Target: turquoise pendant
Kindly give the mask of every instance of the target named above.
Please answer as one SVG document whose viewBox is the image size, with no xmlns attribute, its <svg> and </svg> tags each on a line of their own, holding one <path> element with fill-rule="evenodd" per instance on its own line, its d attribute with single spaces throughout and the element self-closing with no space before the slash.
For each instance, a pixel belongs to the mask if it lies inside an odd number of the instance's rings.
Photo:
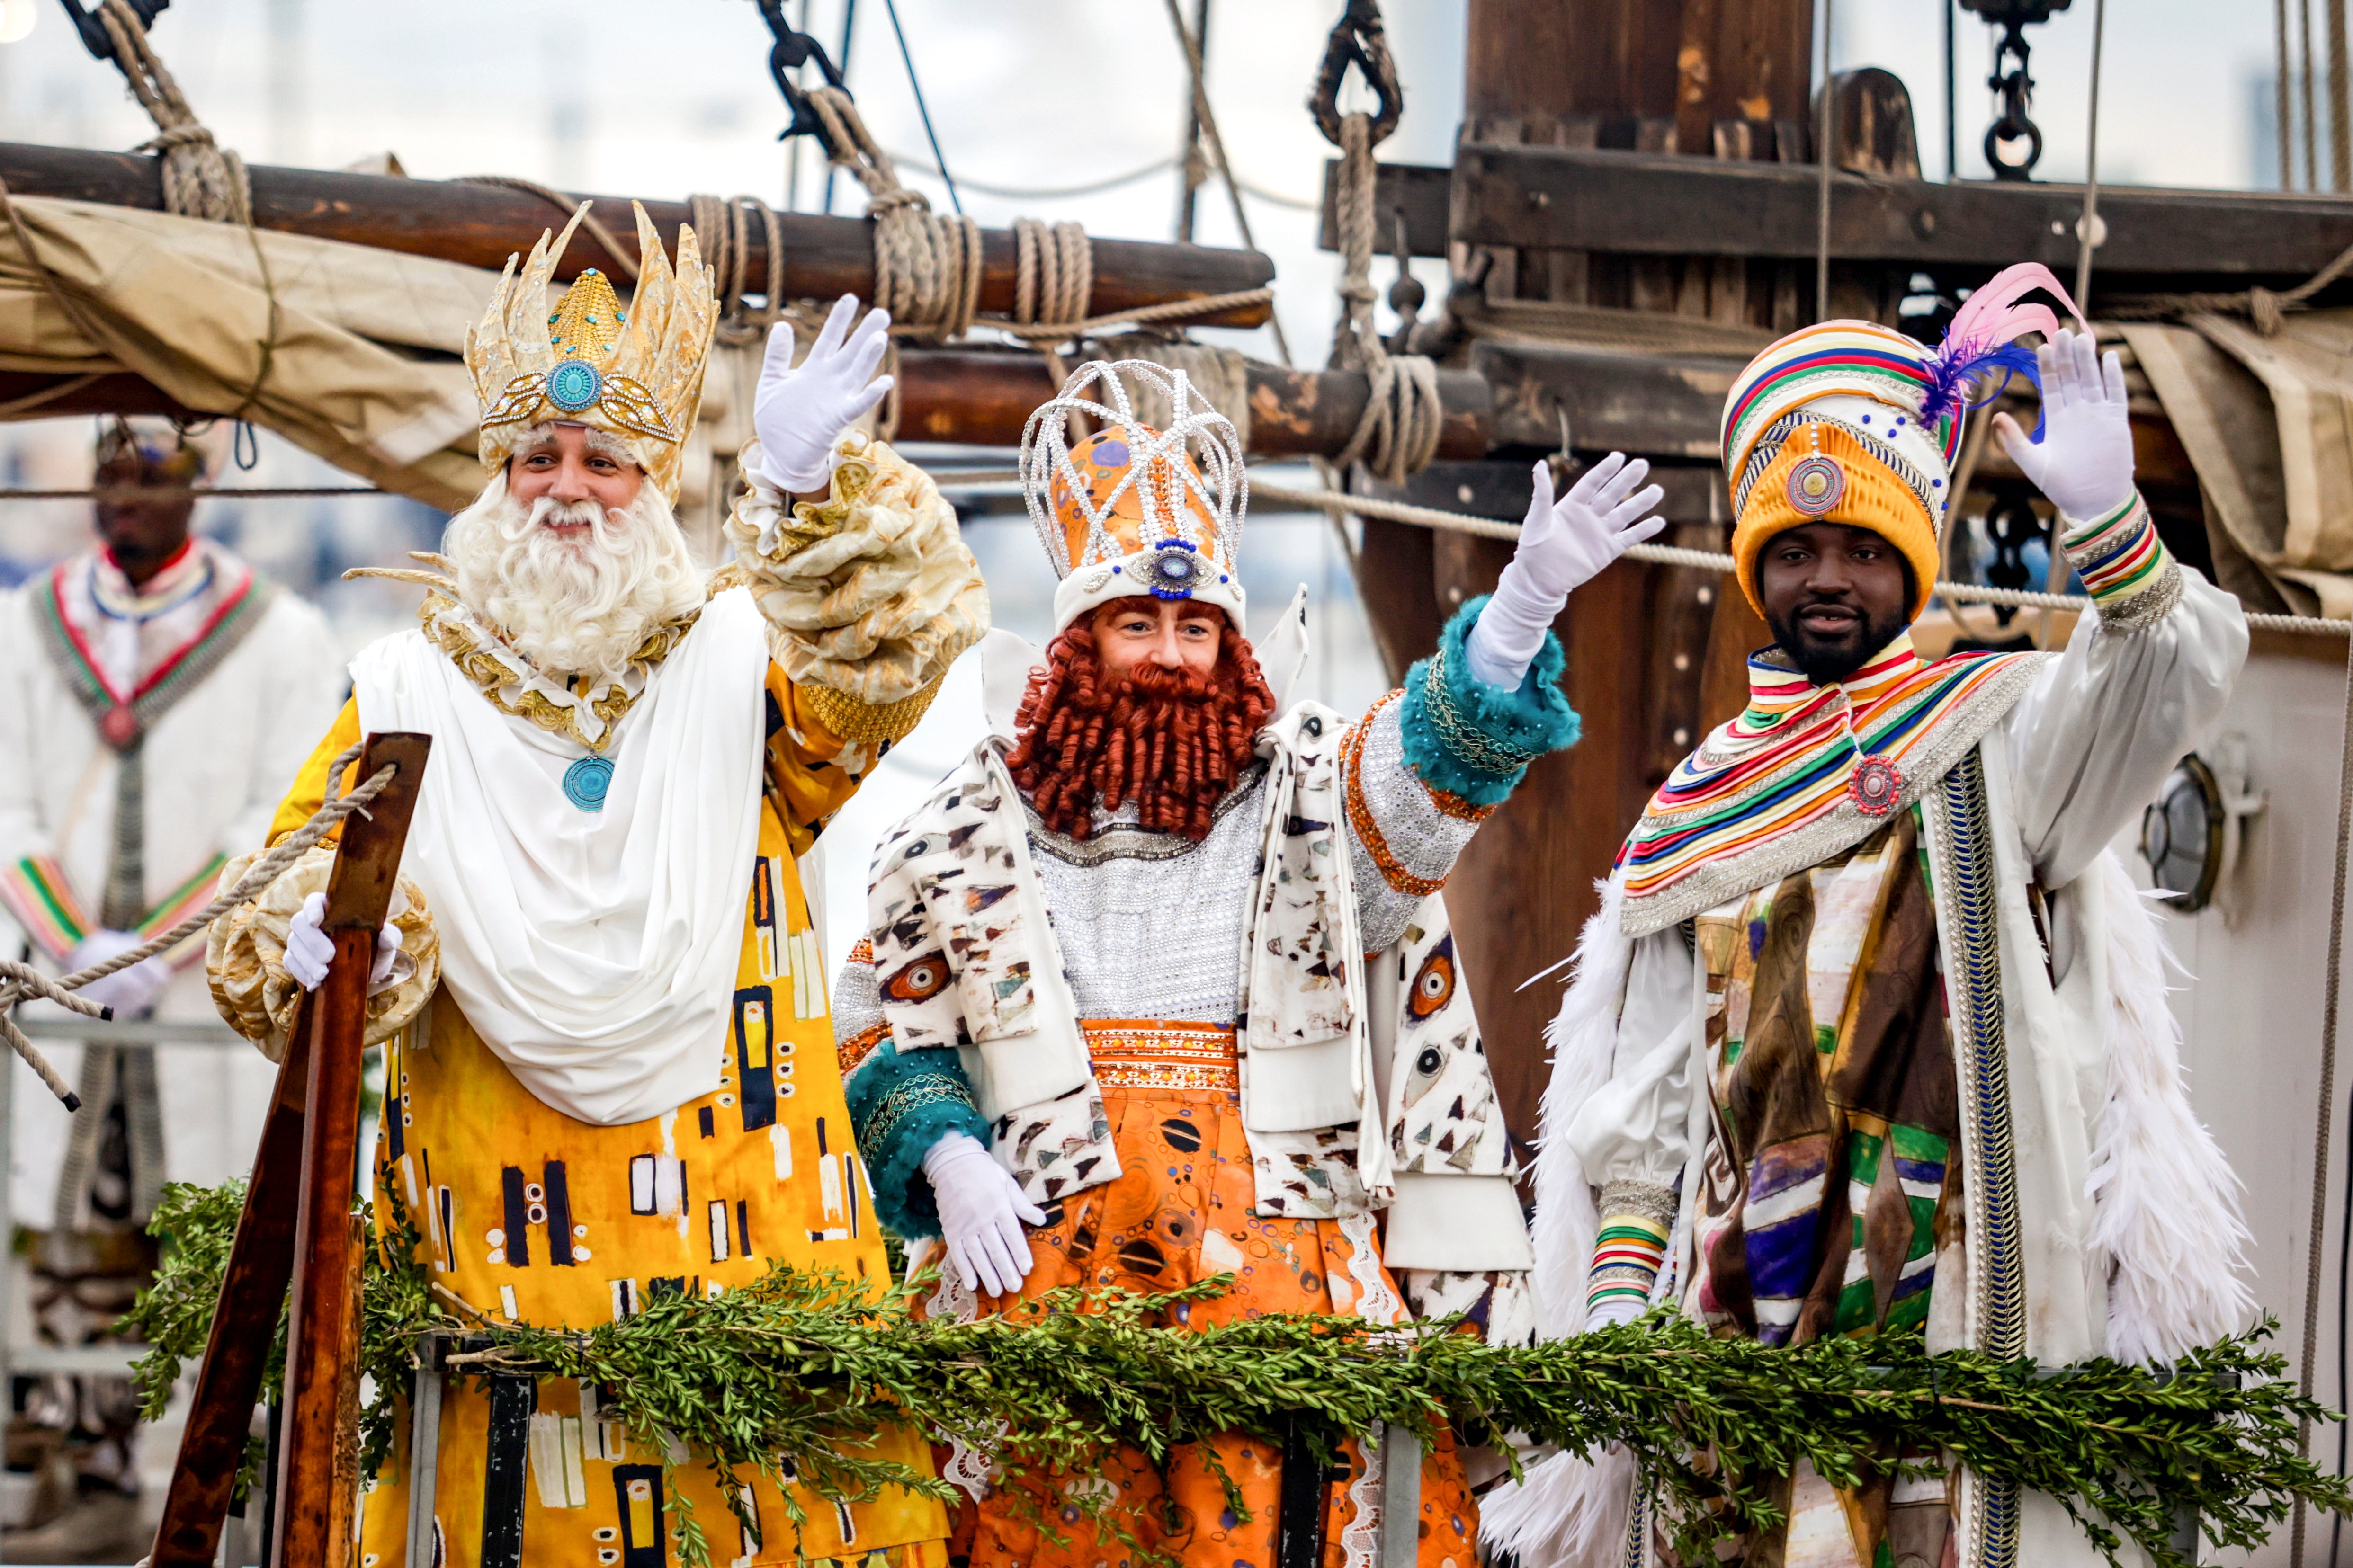
<svg viewBox="0 0 2353 1568">
<path fill-rule="evenodd" d="M 575 761 L 567 769 L 563 778 L 563 787 L 569 801 L 580 810 L 597 813 L 603 809 L 614 768 L 610 760 L 601 756 L 587 756 Z"/>
</svg>

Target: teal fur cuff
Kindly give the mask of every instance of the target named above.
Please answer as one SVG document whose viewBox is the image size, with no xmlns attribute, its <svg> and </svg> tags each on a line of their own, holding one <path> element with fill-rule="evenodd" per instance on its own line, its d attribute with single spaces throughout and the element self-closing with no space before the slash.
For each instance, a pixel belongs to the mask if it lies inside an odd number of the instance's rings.
<svg viewBox="0 0 2353 1568">
<path fill-rule="evenodd" d="M 980 1116 L 955 1048 L 936 1047 L 902 1054 L 887 1045 L 874 1052 L 847 1080 L 845 1089 L 861 1158 L 869 1172 L 876 1214 L 888 1228 L 908 1239 L 940 1236 L 941 1226 L 935 1194 L 921 1168 L 924 1154 L 946 1132 L 962 1131 L 987 1147 L 992 1141 L 987 1122 Z"/>
<path fill-rule="evenodd" d="M 1470 631 L 1488 599 L 1483 595 L 1464 605 L 1442 628 L 1438 654 L 1416 663 L 1405 678 L 1399 720 L 1405 760 L 1428 786 L 1457 795 L 1475 806 L 1491 806 L 1505 800 L 1535 758 L 1575 744 L 1581 722 L 1557 684 L 1567 658 L 1557 637 L 1549 632 L 1517 689 L 1507 691 L 1477 680 L 1470 672 L 1466 646 Z"/>
</svg>

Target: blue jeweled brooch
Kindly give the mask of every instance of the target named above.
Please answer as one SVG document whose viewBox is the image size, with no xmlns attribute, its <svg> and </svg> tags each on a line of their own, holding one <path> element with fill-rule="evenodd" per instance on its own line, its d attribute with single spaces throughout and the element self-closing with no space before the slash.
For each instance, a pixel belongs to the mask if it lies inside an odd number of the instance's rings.
<svg viewBox="0 0 2353 1568">
<path fill-rule="evenodd" d="M 565 359 L 555 365 L 548 374 L 546 392 L 549 402 L 560 410 L 569 413 L 582 412 L 596 405 L 601 398 L 603 377 L 594 365 L 579 359 Z"/>
<path fill-rule="evenodd" d="M 562 782 L 566 797 L 575 807 L 589 812 L 600 812 L 604 806 L 614 769 L 614 763 L 607 757 L 591 755 L 575 760 L 565 771 Z"/>
<path fill-rule="evenodd" d="M 1187 600 L 1208 575 L 1211 566 L 1198 555 L 1193 543 L 1174 538 L 1155 546 L 1155 551 L 1144 573 L 1151 595 L 1164 600 Z"/>
</svg>

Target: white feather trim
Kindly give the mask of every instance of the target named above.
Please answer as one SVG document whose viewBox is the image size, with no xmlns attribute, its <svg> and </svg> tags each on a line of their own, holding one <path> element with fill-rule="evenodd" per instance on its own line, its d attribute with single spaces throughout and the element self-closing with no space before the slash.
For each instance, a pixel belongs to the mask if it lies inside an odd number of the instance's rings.
<svg viewBox="0 0 2353 1568">
<path fill-rule="evenodd" d="M 1560 1451 L 1526 1468 L 1525 1481 L 1499 1486 L 1481 1500 L 1481 1541 L 1490 1553 L 1512 1552 L 1520 1568 L 1619 1568 L 1624 1562 L 1636 1469 L 1625 1448 L 1612 1444 L 1593 1459 Z"/>
<path fill-rule="evenodd" d="M 1545 1031 L 1551 1056 L 1551 1074 L 1542 1100 L 1535 1173 L 1534 1275 L 1542 1334 L 1549 1340 L 1582 1331 L 1587 1285 L 1599 1225 L 1594 1194 L 1579 1159 L 1562 1134 L 1586 1100 L 1608 1082 L 1614 1067 L 1618 1024 L 1633 948 L 1620 923 L 1622 887 L 1615 878 L 1599 885 L 1601 905 L 1583 928 L 1563 1005 Z"/>
<path fill-rule="evenodd" d="M 2113 852 L 2096 862 L 2107 927 L 2111 1017 L 2105 1097 L 2096 1118 L 2086 1189 L 2094 1205 L 2092 1241 L 2110 1260 L 2107 1353 L 2125 1362 L 2155 1365 L 2251 1326 L 2256 1304 L 2243 1278 L 2248 1235 L 2237 1198 L 2242 1186 L 2210 1132 L 2192 1111 L 2179 1055 L 2180 1027 L 2165 999 L 2169 973 L 2188 976 L 2166 942 L 2158 919 Z"/>
<path fill-rule="evenodd" d="M 1599 1224 L 1594 1194 L 1580 1161 L 1562 1133 L 1582 1105 L 1609 1081 L 1615 1061 L 1618 1024 L 1633 948 L 1620 923 L 1622 889 L 1614 879 L 1599 885 L 1600 906 L 1583 929 L 1562 1006 L 1546 1029 L 1552 1070 L 1542 1100 L 1535 1173 L 1534 1281 L 1543 1337 L 1560 1338 L 1583 1331 L 1586 1289 Z M 1559 1452 L 1527 1468 L 1525 1480 L 1497 1488 L 1482 1500 L 1480 1534 L 1491 1551 L 1514 1552 L 1522 1568 L 1609 1568 L 1622 1561 L 1635 1469 L 1629 1455 L 1614 1445 L 1591 1459 Z"/>
</svg>

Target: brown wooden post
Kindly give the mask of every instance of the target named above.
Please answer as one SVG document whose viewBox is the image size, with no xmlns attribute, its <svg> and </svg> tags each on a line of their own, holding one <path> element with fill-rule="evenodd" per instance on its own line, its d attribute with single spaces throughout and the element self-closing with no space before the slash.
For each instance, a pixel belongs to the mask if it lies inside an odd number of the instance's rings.
<svg viewBox="0 0 2353 1568">
<path fill-rule="evenodd" d="M 421 734 L 388 733 L 371 737 L 353 777 L 364 780 L 389 762 L 399 771 L 364 813 L 346 819 L 329 888 L 324 928 L 336 942 L 336 957 L 326 983 L 301 1002 L 269 1113 L 151 1560 L 155 1568 L 208 1568 L 214 1561 L 275 1329 L 292 1277 L 287 1378 L 272 1560 L 284 1568 L 337 1568 L 349 1538 L 350 1501 L 337 1508 L 336 1452 L 344 1377 L 357 1373 L 346 1337 L 356 1330 L 358 1233 L 348 1218 L 355 1170 L 358 1099 L 366 991 L 376 931 L 385 921 L 431 738 Z"/>
</svg>

